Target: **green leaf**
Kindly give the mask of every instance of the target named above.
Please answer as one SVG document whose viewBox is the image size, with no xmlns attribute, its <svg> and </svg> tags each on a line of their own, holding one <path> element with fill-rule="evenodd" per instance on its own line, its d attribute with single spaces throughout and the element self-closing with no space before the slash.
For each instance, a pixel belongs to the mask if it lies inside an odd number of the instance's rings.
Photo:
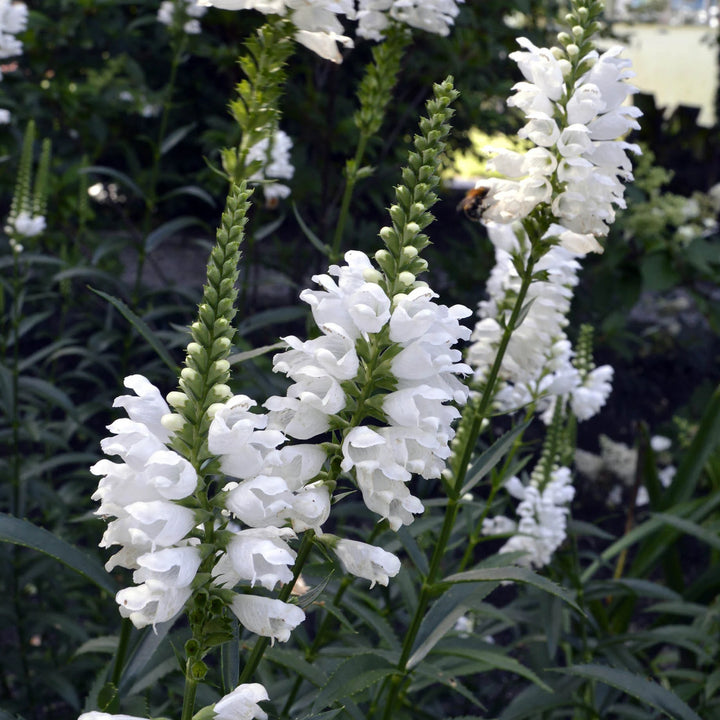
<svg viewBox="0 0 720 720">
<path fill-rule="evenodd" d="M 240 659 L 241 655 L 239 635 L 239 621 L 233 616 L 230 620 L 230 626 L 232 634 L 232 639 L 221 645 L 220 649 L 221 659 L 220 657 L 223 695 L 227 694 L 237 687 L 240 674 Z"/>
<path fill-rule="evenodd" d="M 104 299 L 115 307 L 130 323 L 148 343 L 175 374 L 179 373 L 178 367 L 164 346 L 153 333 L 149 326 L 127 306 L 124 302 L 117 298 L 94 288 L 90 287 L 89 289 Z"/>
<path fill-rule="evenodd" d="M 195 185 L 189 185 L 176 188 L 163 195 L 159 200 L 161 202 L 168 199 L 179 196 L 186 195 L 200 199 L 208 205 L 214 208 L 216 204 L 214 199 L 207 191 L 200 187 Z"/>
<path fill-rule="evenodd" d="M 396 666 L 377 653 L 369 652 L 354 655 L 343 662 L 339 666 L 330 677 L 326 685 L 322 688 L 313 705 L 313 712 L 321 710 L 338 701 L 362 691 L 379 681 L 384 679 L 396 671 Z"/>
<path fill-rule="evenodd" d="M 303 717 L 301 720 L 331 720 L 343 711 L 343 708 L 339 708 L 319 713 L 314 713 Z"/>
<path fill-rule="evenodd" d="M 496 650 L 480 649 L 476 639 L 471 639 L 467 641 L 459 640 L 442 642 L 433 652 L 434 654 L 455 656 L 477 661 L 483 667 L 477 672 L 483 672 L 495 669 L 501 669 L 524 677 L 548 692 L 553 690 L 531 670 L 523 665 L 515 659 Z"/>
<path fill-rule="evenodd" d="M 425 576 L 427 576 L 429 569 L 427 558 L 420 548 L 416 540 L 405 526 L 401 526 L 397 533 L 398 538 L 406 551 L 412 560 L 416 568 Z"/>
<path fill-rule="evenodd" d="M 276 324 L 290 322 L 297 320 L 306 316 L 307 312 L 304 308 L 297 306 L 286 306 L 260 312 L 245 318 L 238 326 L 237 333 L 240 336 L 244 336 L 255 330 Z"/>
<path fill-rule="evenodd" d="M 420 680 L 412 684 L 408 689 L 408 693 L 416 692 L 432 684 L 439 683 L 468 700 L 473 704 L 483 709 L 485 707 L 464 684 L 445 669 L 427 661 L 413 669 L 413 675 Z"/>
<path fill-rule="evenodd" d="M 26 520 L 0 513 L 0 541 L 12 543 L 39 551 L 59 561 L 71 569 L 87 578 L 104 590 L 114 595 L 119 589 L 99 562 L 50 532 L 31 523 Z"/>
<path fill-rule="evenodd" d="M 567 668 L 554 668 L 553 671 L 580 677 L 590 680 L 597 681 L 618 689 L 628 694 L 664 714 L 673 720 L 702 720 L 699 716 L 676 695 L 655 682 L 627 671 L 600 665 L 589 664 L 572 666 Z"/>
<path fill-rule="evenodd" d="M 283 341 L 279 341 L 273 344 L 261 347 L 251 350 L 230 355 L 227 359 L 230 365 L 239 364 L 255 357 L 258 357 L 272 351 L 282 349 L 287 347 L 287 344 Z"/>
<path fill-rule="evenodd" d="M 162 242 L 176 234 L 180 230 L 194 225 L 201 226 L 206 226 L 199 218 L 192 216 L 179 216 L 164 223 L 147 235 L 144 245 L 146 252 L 151 252 L 159 246 Z"/>
<path fill-rule="evenodd" d="M 299 597 L 297 602 L 298 606 L 304 609 L 311 605 L 321 596 L 334 573 L 332 570 L 322 581 Z"/>
<path fill-rule="evenodd" d="M 168 152 L 186 137 L 197 126 L 197 122 L 192 122 L 175 130 L 166 137 L 161 144 L 160 149 L 160 156 L 164 155 Z"/>
<path fill-rule="evenodd" d="M 318 664 L 313 664 L 308 662 L 299 655 L 296 651 L 288 650 L 277 647 L 267 649 L 265 653 L 265 658 L 270 661 L 287 668 L 297 675 L 306 679 L 315 686 L 320 687 L 324 685 L 328 682 L 328 678 L 326 674 Z"/>
<path fill-rule="evenodd" d="M 415 667 L 454 626 L 458 619 L 496 588 L 499 584 L 487 582 L 464 585 L 453 585 L 438 598 L 425 616 L 422 621 L 406 666 L 409 669 Z"/>
<path fill-rule="evenodd" d="M 294 201 L 292 204 L 293 211 L 303 233 L 313 246 L 328 257 L 331 251 L 330 247 L 321 241 L 313 231 L 309 228 L 300 215 L 300 214 Z"/>
<path fill-rule="evenodd" d="M 672 482 L 670 486 L 664 494 L 661 509 L 665 510 L 678 503 L 688 500 L 692 497 L 704 467 L 711 455 L 720 440 L 720 385 L 713 393 L 709 401 L 695 435 L 690 445 L 684 453 Z"/>
<path fill-rule="evenodd" d="M 506 433 L 497 440 L 475 460 L 468 471 L 469 478 L 463 486 L 460 492 L 460 497 L 468 492 L 484 478 L 500 461 L 508 452 L 516 440 L 524 431 L 531 422 L 530 420 L 516 426 L 510 431 Z"/>
<path fill-rule="evenodd" d="M 459 583 L 485 581 L 498 582 L 509 581 L 526 583 L 560 598 L 580 613 L 585 614 L 566 590 L 544 577 L 537 574 L 526 568 L 516 567 L 506 567 L 502 568 L 481 568 L 452 575 L 444 579 L 443 582 Z"/>
<path fill-rule="evenodd" d="M 149 627 L 143 628 L 140 632 L 140 639 L 135 646 L 129 659 L 123 670 L 122 676 L 118 685 L 119 695 L 126 695 L 129 688 L 137 678 L 146 672 L 147 665 L 163 642 L 175 623 L 175 619 Z"/>
</svg>

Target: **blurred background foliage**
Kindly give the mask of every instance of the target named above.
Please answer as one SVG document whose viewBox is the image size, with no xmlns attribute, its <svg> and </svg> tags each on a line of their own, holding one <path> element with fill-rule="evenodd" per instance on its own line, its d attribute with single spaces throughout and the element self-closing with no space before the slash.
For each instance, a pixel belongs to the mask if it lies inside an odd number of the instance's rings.
<svg viewBox="0 0 720 720">
<path fill-rule="evenodd" d="M 204 275 L 204 261 L 225 196 L 226 180 L 217 173 L 220 149 L 238 142 L 237 130 L 226 108 L 241 75 L 237 61 L 244 39 L 262 22 L 259 13 L 209 11 L 201 20 L 203 32 L 180 43 L 157 20 L 157 0 L 46 0 L 31 7 L 23 54 L 3 68 L 0 104 L 12 111 L 13 123 L 0 129 L 0 212 L 8 215 L 23 132 L 32 118 L 39 136 L 53 139 L 46 233 L 16 259 L 3 239 L 0 260 L 0 444 L 0 511 L 47 530 L 100 563 L 101 522 L 92 516 L 95 479 L 86 469 L 95 461 L 124 375 L 141 372 L 167 393 L 173 386 Z M 581 429 L 581 445 L 595 451 L 599 432 L 641 447 L 641 420 L 673 437 L 679 452 L 713 423 L 699 424 L 708 396 L 720 378 L 720 241 L 717 228 L 720 196 L 720 128 L 698 128 L 689 108 L 665 117 L 649 96 L 638 96 L 644 116 L 637 176 L 602 256 L 589 258 L 575 299 L 574 322 L 595 324 L 598 362 L 616 366 L 615 394 L 601 417 Z M 294 141 L 292 196 L 275 207 L 266 207 L 258 191 L 244 250 L 238 352 L 269 344 L 288 332 L 303 332 L 305 313 L 295 298 L 328 263 L 316 244 L 330 242 L 342 195 L 344 161 L 355 153 L 355 92 L 370 57 L 371 44 L 359 42 L 338 67 L 298 48 L 290 60 L 282 127 Z M 611 659 L 637 671 L 651 662 L 670 687 L 678 685 L 668 668 L 685 667 L 688 699 L 702 692 L 702 718 L 717 718 L 717 596 L 720 580 L 704 570 L 716 564 L 718 546 L 697 532 L 686 543 L 694 582 L 667 597 L 650 585 L 586 586 L 590 620 L 581 620 L 561 603 L 506 591 L 508 607 L 477 622 L 478 635 L 505 639 L 505 651 L 538 671 L 576 656 Z M 384 125 L 365 155 L 373 176 L 358 183 L 343 246 L 373 252 L 416 121 L 433 84 L 451 73 L 462 95 L 455 118 L 453 150 L 483 159 L 471 140 L 477 127 L 487 136 L 516 133 L 521 119 L 504 105 L 518 72 L 508 58 L 520 33 L 543 45 L 551 35 L 558 4 L 549 0 L 467 0 L 448 38 L 415 32 Z M 76 717 L 87 695 L 99 692 L 120 638 L 120 621 L 111 594 L 32 548 L 32 537 L 25 545 L 4 543 L 0 548 L 0 717 L 64 720 Z M 431 228 L 430 275 L 444 302 L 476 305 L 495 259 L 481 227 L 455 212 L 464 185 L 449 180 Z M 556 581 L 581 588 L 579 563 L 623 533 L 627 507 L 600 507 L 596 492 L 580 489 L 575 541 L 553 571 Z M 172 712 L 155 694 L 157 680 L 173 690 L 174 647 L 182 647 L 182 628 L 170 640 L 147 633 L 133 639 L 134 664 L 123 680 L 138 714 Z M 637 639 L 620 652 L 618 638 L 632 630 L 627 603 L 614 621 L 605 598 L 619 603 L 644 597 L 645 629 L 674 610 L 648 601 L 677 602 L 683 629 L 692 628 L 698 644 L 667 648 Z M 537 717 L 538 685 L 518 693 L 516 676 L 496 670 L 477 690 L 493 718 Z M 717 530 L 718 455 L 706 452 L 693 482 L 694 499 L 711 499 L 709 510 L 687 519 Z M 267 354 L 245 362 L 236 390 L 258 397 L 278 391 Z M 562 699 L 582 697 L 596 679 L 545 675 Z M 466 704 L 439 700 L 434 717 L 470 712 Z M 671 546 L 675 537 L 664 526 L 644 536 Z M 663 583 L 656 559 L 644 567 L 646 582 Z M 622 696 L 605 685 L 609 718 Z M 548 717 L 570 717 L 561 705 L 547 705 Z M 692 614 L 682 598 L 713 611 Z M 148 675 L 142 662 L 153 656 L 154 672 Z M 626 717 L 656 717 L 636 709 Z M 172 88 L 168 83 L 175 61 L 178 68 Z"/>
</svg>

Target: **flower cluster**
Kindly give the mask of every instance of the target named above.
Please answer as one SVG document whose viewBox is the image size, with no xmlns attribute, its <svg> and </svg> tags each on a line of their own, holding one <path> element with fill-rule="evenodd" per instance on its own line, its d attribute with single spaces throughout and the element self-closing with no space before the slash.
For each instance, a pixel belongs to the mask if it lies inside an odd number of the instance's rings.
<svg viewBox="0 0 720 720">
<path fill-rule="evenodd" d="M 467 339 L 471 332 L 458 321 L 472 313 L 460 304 L 449 308 L 432 301 L 436 295 L 429 288 L 420 286 L 407 294 L 398 294 L 393 300 L 393 310 L 389 320 L 389 338 L 399 350 L 390 363 L 390 371 L 395 382 L 395 389 L 382 399 L 382 409 L 388 421 L 388 426 L 374 429 L 365 424 L 351 429 L 344 439 L 342 468 L 347 471 L 354 467 L 358 483 L 367 507 L 387 520 L 394 530 L 413 521 L 413 515 L 424 511 L 421 501 L 410 494 L 407 484 L 413 473 L 426 478 L 438 478 L 450 453 L 449 444 L 455 434 L 451 424 L 459 415 L 459 411 L 450 403 L 465 404 L 469 392 L 456 376 L 471 372 L 470 368 L 461 362 L 461 352 L 451 347 L 460 339 Z"/>
<path fill-rule="evenodd" d="M 439 35 L 447 35 L 459 11 L 457 5 L 464 0 L 356 0 L 314 0 L 311 4 L 305 0 L 200 0 L 203 4 L 223 9 L 236 10 L 252 9 L 268 14 L 275 14 L 289 17 L 296 29 L 295 37 L 298 42 L 324 58 L 336 62 L 343 61 L 337 46 L 353 47 L 353 39 L 347 35 L 339 16 L 357 22 L 356 33 L 358 37 L 380 41 L 391 22 L 398 22 Z"/>
<path fill-rule="evenodd" d="M 513 533 L 499 551 L 500 553 L 521 552 L 526 553 L 517 560 L 520 564 L 538 568 L 548 564 L 554 552 L 562 543 L 566 536 L 568 506 L 574 496 L 571 472 L 568 467 L 560 467 L 551 472 L 549 481 L 541 486 L 537 477 L 532 477 L 529 485 L 524 485 L 517 477 L 513 477 L 504 485 L 509 493 L 520 501 L 516 512 L 520 519 L 516 522 L 504 516 L 499 516 L 483 520 L 483 533 L 487 535 L 501 535 Z"/>
<path fill-rule="evenodd" d="M 528 121 L 518 135 L 531 141 L 536 146 L 525 155 L 507 150 L 497 150 L 489 166 L 506 177 L 481 181 L 489 190 L 484 217 L 489 220 L 506 223 L 525 218 L 540 204 L 549 204 L 558 223 L 547 234 L 563 247 L 579 254 L 603 251 L 596 238 L 605 235 L 616 214 L 614 206 L 624 207 L 624 181 L 632 179 L 631 164 L 626 151 L 640 152 L 639 147 L 618 139 L 632 129 L 639 127 L 635 119 L 642 113 L 635 107 L 622 105 L 626 98 L 638 90 L 625 82 L 633 73 L 628 69 L 630 61 L 619 57 L 623 48 L 616 46 L 600 55 L 594 49 L 582 57 L 569 34 L 561 34 L 560 38 L 566 48 L 538 48 L 525 38 L 517 40 L 524 49 L 509 56 L 517 62 L 525 80 L 514 86 L 515 93 L 507 103 L 522 110 Z M 572 31 L 582 36 L 584 29 L 577 25 Z M 588 68 L 576 79 L 576 72 Z"/>
<path fill-rule="evenodd" d="M 128 416 L 114 421 L 108 428 L 112 435 L 101 442 L 106 455 L 119 456 L 121 463 L 103 459 L 92 466 L 91 473 L 102 477 L 92 498 L 101 502 L 96 514 L 116 518 L 110 521 L 101 541 L 100 547 L 122 546 L 105 565 L 108 571 L 117 566 L 131 569 L 136 586 L 120 590 L 116 597 L 122 616 L 130 618 L 137 628 L 169 620 L 181 610 L 191 594 L 191 585 L 201 561 L 199 551 L 190 542 L 188 535 L 196 523 L 194 511 L 175 502 L 192 496 L 197 487 L 197 474 L 190 463 L 168 447 L 169 434 L 162 424 L 162 417 L 171 412 L 158 390 L 141 375 L 133 375 L 125 378 L 125 385 L 137 394 L 118 397 L 113 406 L 124 408 Z"/>
<path fill-rule="evenodd" d="M 22 54 L 22 42 L 14 36 L 24 31 L 27 25 L 28 11 L 27 5 L 22 2 L 15 2 L 12 0 L 0 0 L 0 60 Z"/>
<path fill-rule="evenodd" d="M 522 324 L 512 335 L 503 358 L 499 376 L 501 384 L 494 398 L 496 406 L 505 413 L 532 404 L 547 424 L 551 420 L 556 400 L 568 397 L 573 412 L 579 420 L 587 420 L 599 411 L 610 393 L 613 370 L 610 366 L 589 367 L 590 360 L 574 361 L 572 347 L 565 333 L 573 290 L 578 281 L 577 274 L 580 267 L 576 254 L 561 246 L 553 246 L 537 263 L 534 270 L 543 277 L 530 284 L 526 298 L 527 312 Z M 518 236 L 512 226 L 488 222 L 488 234 L 496 249 L 496 264 L 487 283 L 488 298 L 480 303 L 478 313 L 480 318 L 475 327 L 467 359 L 475 371 L 474 381 L 483 383 L 493 361 L 506 322 L 521 283 L 513 258 L 525 258 L 529 250 L 529 242 L 523 232 Z"/>
<path fill-rule="evenodd" d="M 201 33 L 201 26 L 198 18 L 202 17 L 207 11 L 206 7 L 198 4 L 195 0 L 163 0 L 158 10 L 157 17 L 158 21 L 170 28 L 178 27 L 188 35 Z"/>
<path fill-rule="evenodd" d="M 290 160 L 290 151 L 292 147 L 292 139 L 284 132 L 278 129 L 272 137 L 272 141 L 268 138 L 263 138 L 249 149 L 246 159 L 246 166 L 258 161 L 262 166 L 248 178 L 248 183 L 260 183 L 267 202 L 270 206 L 279 199 L 287 197 L 290 193 L 290 189 L 287 185 L 277 182 L 278 178 L 290 180 L 294 174 L 294 168 Z"/>
</svg>

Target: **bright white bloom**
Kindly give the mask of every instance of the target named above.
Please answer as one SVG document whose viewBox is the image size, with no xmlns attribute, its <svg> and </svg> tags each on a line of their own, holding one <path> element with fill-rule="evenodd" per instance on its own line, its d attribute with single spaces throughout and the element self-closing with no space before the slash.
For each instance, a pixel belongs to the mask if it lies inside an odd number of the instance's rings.
<svg viewBox="0 0 720 720">
<path fill-rule="evenodd" d="M 556 238 L 559 245 L 579 255 L 603 250 L 596 237 L 606 235 L 615 215 L 615 207 L 625 207 L 623 181 L 632 180 L 631 164 L 626 151 L 640 153 L 639 147 L 618 139 L 639 126 L 636 119 L 641 113 L 636 107 L 623 105 L 624 99 L 638 90 L 625 82 L 634 75 L 629 69 L 630 61 L 620 58 L 621 48 L 617 45 L 601 55 L 593 50 L 583 58 L 592 67 L 568 89 L 567 82 L 571 69 L 569 60 L 547 48 L 539 48 L 524 37 L 517 41 L 524 49 L 509 56 L 517 62 L 525 80 L 513 86 L 515 93 L 508 101 L 508 105 L 517 107 L 525 113 L 527 123 L 518 134 L 534 143 L 535 147 L 524 157 L 500 149 L 490 167 L 505 175 L 505 179 L 494 178 L 482 181 L 480 185 L 489 188 L 484 215 L 486 220 L 508 223 L 525 218 L 538 204 L 550 204 L 558 223 L 547 236 Z M 551 187 L 559 187 L 561 191 L 554 194 Z"/>
<path fill-rule="evenodd" d="M 541 490 L 535 478 L 525 487 L 517 477 L 512 478 L 506 483 L 506 487 L 512 496 L 520 500 L 516 513 L 520 518 L 517 524 L 503 516 L 483 521 L 483 531 L 485 535 L 497 534 L 500 527 L 505 531 L 516 531 L 498 552 L 503 553 L 522 551 L 526 554 L 516 561 L 522 565 L 538 568 L 549 564 L 553 554 L 566 538 L 567 516 L 569 512 L 568 505 L 574 496 L 571 473 L 568 467 L 560 467 L 552 472 L 549 480 Z"/>
<path fill-rule="evenodd" d="M 394 555 L 378 547 L 361 542 L 345 539 L 339 539 L 332 549 L 341 561 L 346 571 L 357 577 L 369 580 L 371 589 L 376 583 L 387 586 L 390 578 L 395 576 L 399 572 L 401 565 L 400 560 Z"/>
<path fill-rule="evenodd" d="M 232 600 L 231 608 L 242 625 L 250 631 L 256 634 L 271 638 L 274 643 L 275 638 L 281 642 L 285 642 L 289 639 L 291 631 L 304 620 L 305 614 L 302 609 L 295 605 L 269 598 L 249 595 L 236 595 Z"/>
<path fill-rule="evenodd" d="M 266 14 L 275 14 L 288 17 L 297 30 L 295 37 L 297 41 L 322 57 L 337 63 L 342 62 L 342 56 L 338 49 L 338 43 L 346 47 L 353 47 L 352 39 L 344 35 L 343 26 L 337 15 L 354 16 L 354 0 L 269 0 L 202 0 L 202 4 L 228 10 L 238 10 L 253 9 Z"/>
<path fill-rule="evenodd" d="M 46 229 L 46 220 L 44 216 L 31 215 L 28 211 L 22 210 L 15 218 L 8 221 L 8 226 L 4 229 L 8 233 L 26 238 L 34 237 L 39 235 Z"/>
<path fill-rule="evenodd" d="M 9 110 L 5 109 L 0 109 L 0 124 L 9 124 L 11 120 L 11 114 Z"/>
<path fill-rule="evenodd" d="M 27 28 L 28 9 L 26 4 L 22 2 L 15 2 L 12 0 L 0 0 L 0 59 L 8 58 L 22 53 L 22 42 L 13 37 L 23 31 Z"/>
<path fill-rule="evenodd" d="M 213 708 L 214 712 L 214 720 L 267 720 L 267 714 L 259 707 L 258 703 L 269 699 L 268 693 L 262 684 L 255 683 L 240 685 L 216 703 Z"/>
<path fill-rule="evenodd" d="M 292 573 L 290 569 L 297 555 L 284 541 L 295 536 L 294 532 L 288 528 L 265 527 L 242 530 L 236 533 L 228 545 L 227 554 L 232 567 L 239 579 L 249 581 L 251 588 L 258 584 L 272 591 L 278 583 L 283 584 L 292 581 Z"/>
<path fill-rule="evenodd" d="M 101 547 L 121 546 L 106 564 L 107 571 L 118 565 L 135 571 L 133 577 L 136 586 L 122 590 L 116 596 L 123 617 L 129 617 L 138 628 L 169 620 L 180 612 L 191 595 L 191 585 L 200 564 L 200 557 L 196 548 L 188 546 L 187 536 L 196 524 L 195 511 L 176 503 L 194 494 L 197 486 L 197 475 L 191 463 L 167 446 L 169 435 L 161 420 L 170 410 L 156 387 L 140 374 L 125 378 L 125 385 L 136 394 L 117 397 L 113 407 L 122 407 L 129 417 L 115 420 L 108 428 L 112 434 L 100 443 L 106 455 L 119 456 L 121 462 L 102 459 L 89 469 L 101 478 L 92 498 L 101 502 L 96 514 L 112 518 L 100 543 Z"/>
<path fill-rule="evenodd" d="M 201 26 L 199 22 L 196 18 L 202 17 L 207 11 L 207 7 L 200 5 L 194 0 L 163 0 L 160 5 L 157 15 L 158 21 L 166 26 L 171 27 L 177 23 L 181 25 L 184 32 L 188 34 L 199 34 L 201 31 Z"/>
<path fill-rule="evenodd" d="M 283 130 L 276 130 L 271 143 L 269 138 L 263 138 L 249 149 L 246 160 L 247 165 L 256 161 L 262 163 L 261 167 L 248 178 L 249 182 L 260 183 L 267 201 L 274 198 L 286 198 L 290 193 L 290 188 L 286 185 L 276 182 L 279 179 L 291 179 L 294 174 L 294 167 L 290 160 L 290 151 L 292 147 L 292 140 Z"/>
<path fill-rule="evenodd" d="M 357 18 L 358 22 L 357 36 L 377 41 L 382 40 L 383 32 L 388 26 L 391 19 L 425 31 L 444 36 L 447 35 L 459 11 L 457 4 L 464 0 L 358 0 Z"/>
</svg>

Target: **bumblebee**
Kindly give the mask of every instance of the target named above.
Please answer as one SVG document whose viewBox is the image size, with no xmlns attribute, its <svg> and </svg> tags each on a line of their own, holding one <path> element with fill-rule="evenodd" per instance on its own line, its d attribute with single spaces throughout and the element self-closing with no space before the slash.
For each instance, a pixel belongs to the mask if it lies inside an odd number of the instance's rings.
<svg viewBox="0 0 720 720">
<path fill-rule="evenodd" d="M 465 215 L 469 220 L 479 222 L 482 218 L 484 213 L 487 209 L 488 205 L 484 202 L 491 188 L 481 186 L 469 190 L 465 196 L 457 206 L 457 212 L 463 211 Z"/>
</svg>

